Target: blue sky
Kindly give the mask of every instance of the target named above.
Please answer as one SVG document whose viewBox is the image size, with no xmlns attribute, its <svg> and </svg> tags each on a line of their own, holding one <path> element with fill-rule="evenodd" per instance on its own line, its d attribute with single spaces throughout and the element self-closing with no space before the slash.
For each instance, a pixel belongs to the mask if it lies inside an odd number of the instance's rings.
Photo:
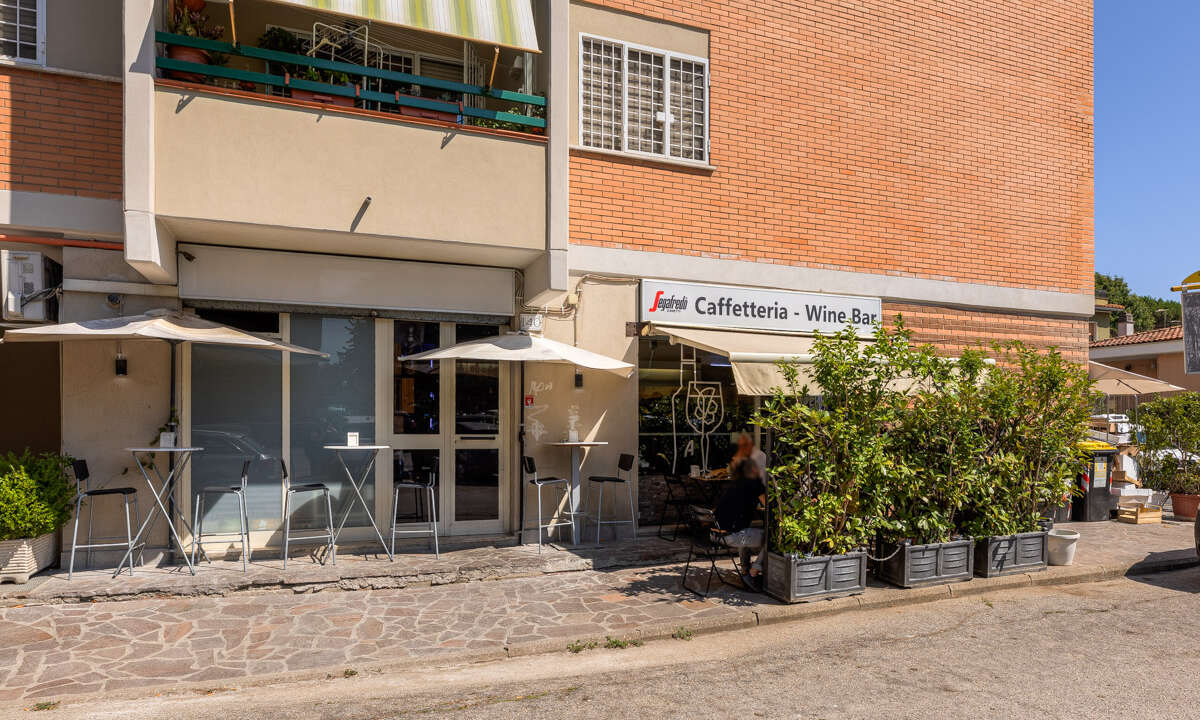
<svg viewBox="0 0 1200 720">
<path fill-rule="evenodd" d="M 1169 298 L 1169 288 L 1200 267 L 1200 0 L 1095 0 L 1095 110 L 1096 268 L 1099 272 L 1122 275 L 1135 292 Z"/>
</svg>

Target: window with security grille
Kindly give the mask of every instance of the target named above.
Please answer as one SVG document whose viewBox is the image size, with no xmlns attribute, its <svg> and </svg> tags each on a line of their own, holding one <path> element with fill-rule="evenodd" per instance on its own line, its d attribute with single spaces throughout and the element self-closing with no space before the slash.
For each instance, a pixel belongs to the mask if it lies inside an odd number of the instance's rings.
<svg viewBox="0 0 1200 720">
<path fill-rule="evenodd" d="M 581 108 L 580 143 L 585 146 L 611 150 L 623 150 L 621 137 L 623 128 L 622 95 L 623 87 L 624 47 L 618 44 L 584 37 L 582 46 L 581 65 Z"/>
<path fill-rule="evenodd" d="M 41 21 L 40 0 L 0 0 L 0 55 L 14 59 L 35 62 L 40 61 L 40 25 Z"/>
<path fill-rule="evenodd" d="M 708 162 L 708 84 L 707 63 L 700 59 L 675 55 L 671 52 L 583 36 L 580 49 L 580 145 L 593 148 L 672 157 L 691 161 Z"/>
</svg>

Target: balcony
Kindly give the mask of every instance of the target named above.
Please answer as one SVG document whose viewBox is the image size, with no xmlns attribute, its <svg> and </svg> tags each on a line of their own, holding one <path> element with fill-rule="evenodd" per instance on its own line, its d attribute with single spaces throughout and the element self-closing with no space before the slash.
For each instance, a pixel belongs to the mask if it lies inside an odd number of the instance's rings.
<svg viewBox="0 0 1200 720">
<path fill-rule="evenodd" d="M 154 92 L 154 214 L 178 241 L 370 256 L 523 267 L 545 252 L 546 208 L 545 97 L 491 84 L 500 52 L 477 55 L 469 42 L 461 41 L 461 62 L 391 47 L 382 55 L 378 43 L 354 40 L 348 21 L 326 26 L 352 36 L 348 47 L 358 48 L 358 62 L 347 62 L 343 54 L 311 49 L 322 41 L 319 16 L 310 35 L 295 32 L 305 53 L 163 32 L 154 34 L 160 48 Z M 263 20 L 238 26 L 263 39 L 279 39 L 275 24 Z M 492 76 L 483 85 L 448 79 L 455 72 L 480 76 L 491 64 Z M 511 51 L 503 80 L 515 83 Z M 418 74 L 416 65 L 432 74 Z"/>
</svg>

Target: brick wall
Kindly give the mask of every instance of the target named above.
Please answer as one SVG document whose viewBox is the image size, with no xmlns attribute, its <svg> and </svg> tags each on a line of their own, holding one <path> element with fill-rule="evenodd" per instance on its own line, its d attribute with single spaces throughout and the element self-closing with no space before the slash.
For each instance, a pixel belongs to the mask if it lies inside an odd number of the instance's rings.
<svg viewBox="0 0 1200 720">
<path fill-rule="evenodd" d="M 932 344 L 949 355 L 955 355 L 965 347 L 1017 340 L 1038 348 L 1057 347 L 1067 359 L 1084 364 L 1088 357 L 1088 321 L 1084 319 L 1070 320 L 1044 317 L 1035 315 L 972 311 L 950 308 L 887 302 L 883 304 L 885 325 L 894 330 L 897 316 L 901 316 L 906 327 L 913 331 L 915 341 Z"/>
<path fill-rule="evenodd" d="M 1092 290 L 1092 4 L 1087 0 L 1003 0 L 987 3 L 959 0 L 782 1 L 597 0 L 602 5 L 710 31 L 712 172 L 577 151 L 571 153 L 571 242 L 585 244 L 1084 293 Z"/>
<path fill-rule="evenodd" d="M 4 66 L 0 66 L 0 189 L 120 199 L 122 190 L 122 129 L 121 86 L 116 83 Z"/>
</svg>

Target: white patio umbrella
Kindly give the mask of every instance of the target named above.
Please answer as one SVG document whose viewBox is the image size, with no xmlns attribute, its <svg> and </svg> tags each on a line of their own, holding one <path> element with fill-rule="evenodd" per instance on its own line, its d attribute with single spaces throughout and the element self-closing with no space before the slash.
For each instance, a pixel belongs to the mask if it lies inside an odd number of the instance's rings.
<svg viewBox="0 0 1200 720">
<path fill-rule="evenodd" d="M 1105 395 L 1134 396 L 1166 392 L 1183 391 L 1185 388 L 1160 380 L 1102 364 L 1094 361 L 1089 361 L 1089 376 L 1094 382 L 1094 388 Z"/>
<path fill-rule="evenodd" d="M 459 343 L 452 346 L 400 357 L 400 361 L 446 360 L 458 359 L 521 362 L 521 372 L 520 385 L 524 393 L 524 370 L 526 361 L 575 365 L 579 367 L 610 372 L 627 379 L 635 367 L 629 363 L 563 343 L 523 333 L 510 333 Z M 521 415 L 519 433 L 519 454 L 524 457 L 525 407 L 521 402 Z M 520 524 L 524 528 L 524 506 L 522 502 Z"/>
</svg>

